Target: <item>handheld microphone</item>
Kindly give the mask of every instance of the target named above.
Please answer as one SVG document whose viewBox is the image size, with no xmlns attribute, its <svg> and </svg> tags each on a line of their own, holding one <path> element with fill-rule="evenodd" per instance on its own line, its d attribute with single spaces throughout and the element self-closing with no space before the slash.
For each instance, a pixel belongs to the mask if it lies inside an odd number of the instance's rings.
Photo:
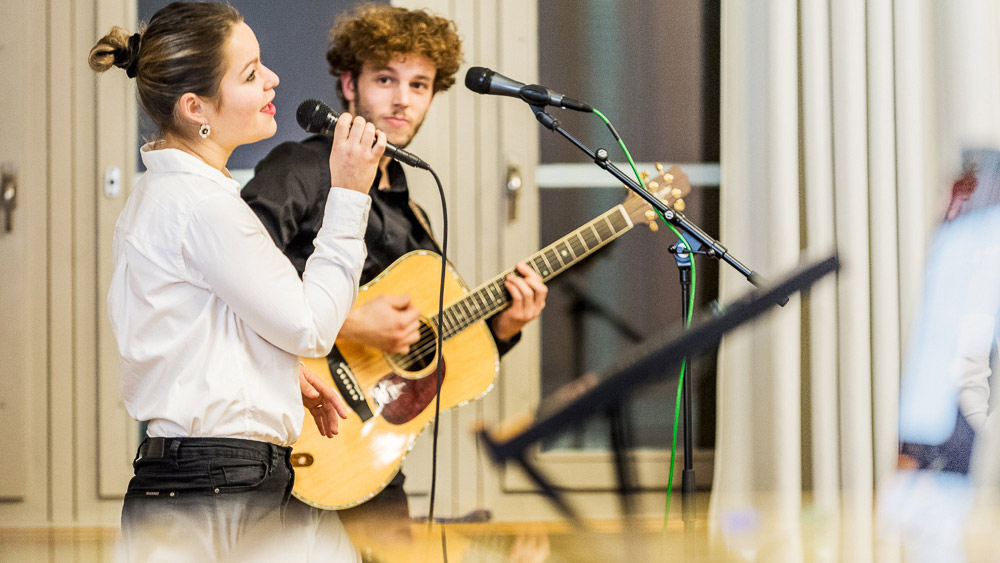
<svg viewBox="0 0 1000 563">
<path fill-rule="evenodd" d="M 465 84 L 467 88 L 479 94 L 500 95 L 520 98 L 532 105 L 547 105 L 584 112 L 593 112 L 593 107 L 583 102 L 567 97 L 538 84 L 526 85 L 487 68 L 481 67 L 471 67 L 467 72 L 465 79 Z"/>
<path fill-rule="evenodd" d="M 298 124 L 307 132 L 329 136 L 333 135 L 334 128 L 340 115 L 323 102 L 315 99 L 311 99 L 302 102 L 297 108 L 296 117 Z M 384 154 L 384 155 L 407 165 L 426 170 L 431 170 L 429 165 L 416 156 L 401 149 L 388 142 Z"/>
</svg>

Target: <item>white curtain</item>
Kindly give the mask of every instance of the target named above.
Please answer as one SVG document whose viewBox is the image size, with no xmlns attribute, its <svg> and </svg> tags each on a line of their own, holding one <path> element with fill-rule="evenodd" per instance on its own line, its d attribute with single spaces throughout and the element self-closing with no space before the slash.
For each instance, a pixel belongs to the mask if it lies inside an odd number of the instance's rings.
<svg viewBox="0 0 1000 563">
<path fill-rule="evenodd" d="M 725 337 L 720 354 L 717 447 L 710 521 L 714 530 L 755 559 L 865 561 L 875 559 L 872 508 L 875 489 L 895 471 L 900 364 L 912 318 L 919 303 L 926 242 L 943 209 L 943 194 L 958 171 L 961 148 L 972 146 L 1000 146 L 1000 11 L 995 0 L 723 0 L 722 7 L 721 241 L 750 268 L 776 279 L 802 262 L 839 252 L 843 270 L 754 325 Z M 724 266 L 720 289 L 725 302 L 749 290 L 746 280 Z M 806 536 L 809 544 L 788 540 Z"/>
</svg>

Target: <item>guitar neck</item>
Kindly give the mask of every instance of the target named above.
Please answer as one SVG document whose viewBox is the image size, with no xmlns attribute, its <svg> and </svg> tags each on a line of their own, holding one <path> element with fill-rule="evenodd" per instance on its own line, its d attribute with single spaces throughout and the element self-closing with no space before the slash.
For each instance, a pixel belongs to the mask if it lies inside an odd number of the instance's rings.
<svg viewBox="0 0 1000 563">
<path fill-rule="evenodd" d="M 624 206 L 619 205 L 530 256 L 523 261 L 546 282 L 558 275 L 631 229 L 634 225 Z M 511 297 L 504 284 L 506 277 L 515 270 L 509 269 L 472 291 L 459 301 L 444 309 L 442 328 L 445 339 L 457 334 L 469 326 L 506 308 L 511 302 Z"/>
</svg>

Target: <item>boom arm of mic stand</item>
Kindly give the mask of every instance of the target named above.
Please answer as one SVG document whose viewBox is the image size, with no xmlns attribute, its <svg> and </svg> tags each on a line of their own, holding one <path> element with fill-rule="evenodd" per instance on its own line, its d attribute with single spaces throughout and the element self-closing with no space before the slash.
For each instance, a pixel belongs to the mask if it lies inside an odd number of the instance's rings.
<svg viewBox="0 0 1000 563">
<path fill-rule="evenodd" d="M 547 128 L 560 134 L 590 157 L 597 165 L 610 173 L 627 187 L 645 200 L 656 209 L 660 211 L 666 220 L 696 240 L 705 247 L 706 254 L 726 262 L 740 273 L 755 287 L 763 287 L 767 285 L 766 279 L 750 269 L 730 254 L 724 246 L 686 218 L 683 214 L 669 207 L 642 187 L 609 161 L 607 150 L 599 148 L 596 153 L 560 126 L 560 122 L 545 111 L 545 106 L 531 104 L 530 106 L 538 121 Z M 789 298 L 783 297 L 777 303 L 781 306 L 787 304 Z"/>
</svg>

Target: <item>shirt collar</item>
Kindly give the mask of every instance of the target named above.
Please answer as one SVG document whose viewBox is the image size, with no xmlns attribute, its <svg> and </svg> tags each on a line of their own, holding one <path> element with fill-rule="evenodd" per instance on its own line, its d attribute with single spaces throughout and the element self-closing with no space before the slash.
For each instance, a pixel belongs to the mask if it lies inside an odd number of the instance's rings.
<svg viewBox="0 0 1000 563">
<path fill-rule="evenodd" d="M 376 175 L 371 188 L 370 193 L 376 192 L 408 195 L 408 190 L 407 183 L 404 171 L 401 165 L 394 159 L 388 163 L 387 170 L 388 174 L 389 188 L 385 190 L 378 190 L 381 183 L 382 173 L 381 169 L 377 169 Z"/>
<path fill-rule="evenodd" d="M 145 144 L 140 150 L 140 155 L 147 170 L 155 172 L 181 172 L 194 174 L 205 177 L 224 186 L 231 186 L 238 193 L 241 187 L 240 183 L 191 154 L 181 150 L 172 148 L 156 148 L 161 141 L 156 141 Z"/>
</svg>

